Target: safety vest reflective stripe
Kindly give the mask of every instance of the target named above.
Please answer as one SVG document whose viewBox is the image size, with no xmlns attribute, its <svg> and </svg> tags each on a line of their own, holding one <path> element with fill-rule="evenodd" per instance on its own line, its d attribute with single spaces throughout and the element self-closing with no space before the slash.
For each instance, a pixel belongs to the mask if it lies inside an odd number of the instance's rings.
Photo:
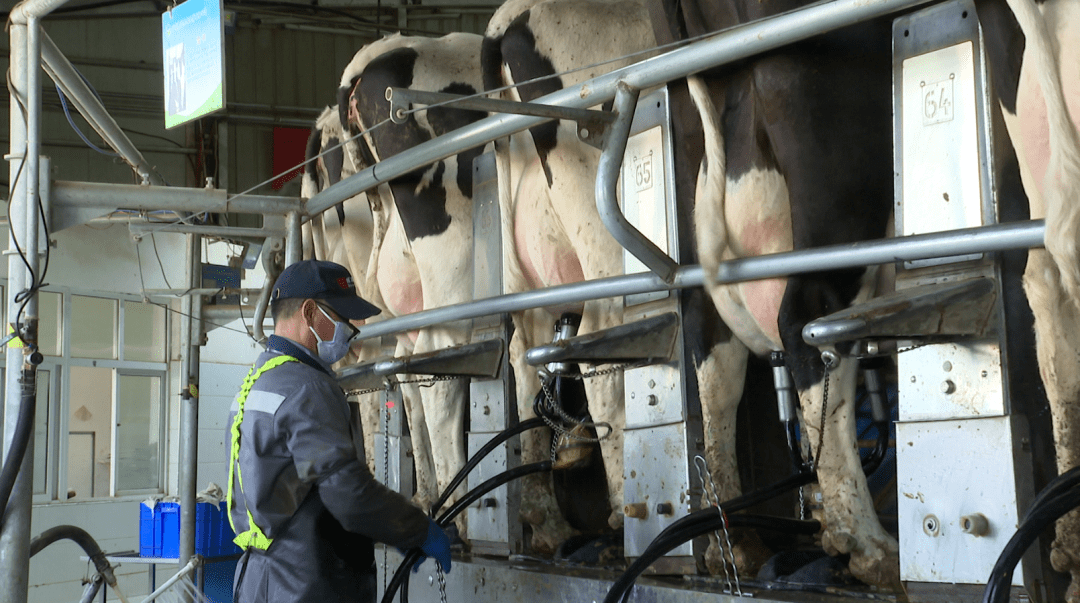
<svg viewBox="0 0 1080 603">
<path fill-rule="evenodd" d="M 236 533 L 236 527 L 231 513 L 234 497 L 233 492 L 234 474 L 243 494 L 242 473 L 239 468 L 240 428 L 243 419 L 245 403 L 254 384 L 263 373 L 287 362 L 299 360 L 291 356 L 281 355 L 271 359 L 257 369 L 254 365 L 247 375 L 237 398 L 238 409 L 231 427 L 231 443 L 228 490 L 227 495 L 227 507 L 230 524 Z M 247 506 L 248 529 L 235 535 L 234 542 L 243 549 L 254 548 L 262 550 L 267 550 L 272 542 L 255 523 L 249 506 Z"/>
</svg>

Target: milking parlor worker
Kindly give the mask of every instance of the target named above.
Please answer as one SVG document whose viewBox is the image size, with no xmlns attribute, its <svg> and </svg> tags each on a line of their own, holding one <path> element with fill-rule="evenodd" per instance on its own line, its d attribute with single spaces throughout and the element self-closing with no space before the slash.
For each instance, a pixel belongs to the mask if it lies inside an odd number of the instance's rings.
<svg viewBox="0 0 1080 603">
<path fill-rule="evenodd" d="M 348 269 L 332 262 L 304 261 L 289 265 L 276 281 L 271 298 L 275 330 L 245 381 L 230 412 L 230 473 L 228 493 L 229 516 L 243 551 L 234 580 L 234 600 L 238 603 L 274 602 L 331 603 L 342 601 L 374 602 L 377 594 L 373 540 L 404 549 L 419 547 L 449 572 L 451 560 L 449 541 L 443 530 L 407 499 L 376 481 L 367 468 L 357 407 L 348 403 L 329 366 L 344 357 L 356 328 L 348 321 L 362 321 L 380 310 L 356 295 Z"/>
</svg>

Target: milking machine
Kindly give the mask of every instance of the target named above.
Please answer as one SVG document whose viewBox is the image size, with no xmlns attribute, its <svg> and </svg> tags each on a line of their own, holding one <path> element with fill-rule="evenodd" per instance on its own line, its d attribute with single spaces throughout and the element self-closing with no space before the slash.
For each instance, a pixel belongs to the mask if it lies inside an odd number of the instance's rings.
<svg viewBox="0 0 1080 603">
<path fill-rule="evenodd" d="M 935 591 L 935 584 L 982 584 L 993 572 L 999 593 L 1008 594 L 1008 586 L 1025 587 L 1032 600 L 1056 600 L 1057 579 L 1048 572 L 1048 541 L 1026 554 L 1013 550 L 1012 562 L 1023 559 L 1017 572 L 1007 576 L 995 562 L 1038 491 L 1056 473 L 1046 401 L 1036 385 L 1037 374 L 1032 353 L 1031 318 L 1019 290 L 1024 254 L 986 253 L 897 264 L 896 292 L 814 322 L 804 330 L 804 339 L 813 346 L 853 345 L 853 353 L 871 356 L 896 346 L 900 413 L 896 428 L 900 558 L 901 577 L 914 601 Z M 1021 199 L 1011 198 L 1005 170 L 1007 143 L 999 108 L 989 98 L 990 83 L 973 3 L 955 0 L 897 18 L 893 23 L 895 112 L 896 234 L 909 235 L 999 223 L 1024 217 Z"/>
</svg>

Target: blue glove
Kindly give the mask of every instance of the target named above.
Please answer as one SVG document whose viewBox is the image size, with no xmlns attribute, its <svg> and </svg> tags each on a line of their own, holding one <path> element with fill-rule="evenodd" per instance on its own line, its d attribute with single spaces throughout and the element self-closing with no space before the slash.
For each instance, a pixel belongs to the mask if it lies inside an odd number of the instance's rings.
<svg viewBox="0 0 1080 603">
<path fill-rule="evenodd" d="M 419 567 L 419 566 L 427 556 L 433 557 L 442 568 L 445 573 L 449 573 L 451 568 L 451 560 L 450 539 L 439 525 L 434 521 L 429 519 L 429 524 L 426 539 L 421 547 L 425 557 L 420 560 L 413 569 L 414 573 Z"/>
</svg>

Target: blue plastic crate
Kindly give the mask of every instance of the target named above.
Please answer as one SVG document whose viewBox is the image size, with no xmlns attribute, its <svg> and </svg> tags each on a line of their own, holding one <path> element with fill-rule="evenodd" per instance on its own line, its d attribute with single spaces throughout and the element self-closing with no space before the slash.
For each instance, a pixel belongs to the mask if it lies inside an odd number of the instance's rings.
<svg viewBox="0 0 1080 603">
<path fill-rule="evenodd" d="M 140 505 L 140 557 L 177 558 L 179 554 L 180 508 L 179 503 L 159 502 L 151 508 L 144 504 Z M 195 553 L 207 557 L 218 557 L 238 554 L 242 551 L 232 541 L 234 534 L 228 521 L 228 517 L 223 504 L 198 503 L 196 510 L 195 543 Z"/>
</svg>

